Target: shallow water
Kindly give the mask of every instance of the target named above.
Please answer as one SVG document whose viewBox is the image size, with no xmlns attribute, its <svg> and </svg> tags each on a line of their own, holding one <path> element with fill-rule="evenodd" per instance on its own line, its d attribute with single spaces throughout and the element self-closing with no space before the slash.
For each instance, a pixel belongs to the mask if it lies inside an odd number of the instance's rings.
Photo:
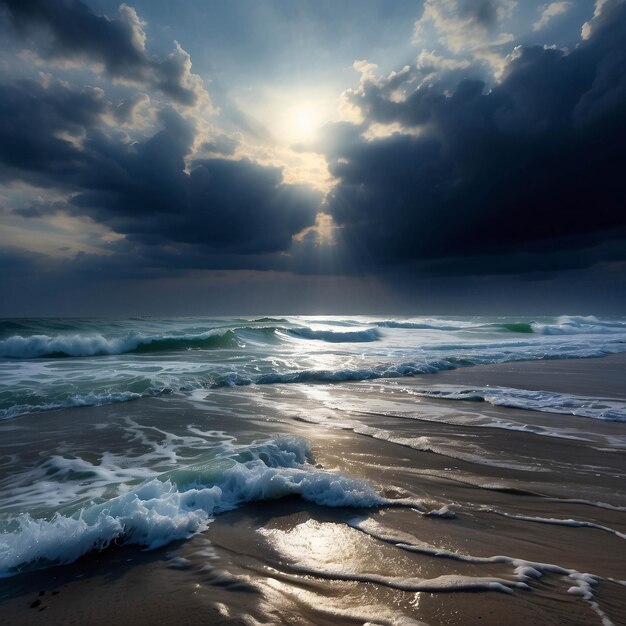
<svg viewBox="0 0 626 626">
<path fill-rule="evenodd" d="M 28 624 L 39 614 L 22 601 L 40 585 L 49 590 L 64 579 L 69 595 L 128 554 L 121 580 L 131 576 L 142 547 L 154 550 L 155 594 L 162 584 L 201 592 L 201 603 L 225 621 L 241 619 L 246 623 L 472 623 L 467 616 L 485 623 L 622 623 L 624 578 L 626 409 L 624 321 L 580 318 L 528 321 L 493 320 L 282 319 L 272 320 L 71 321 L 7 321 L 1 345 L 16 350 L 18 332 L 24 353 L 3 358 L 5 417 L 0 423 L 0 572 L 6 577 L 0 588 L 5 611 Z M 118 593 L 116 583 L 108 579 L 84 610 L 94 624 L 106 621 L 108 599 Z M 88 346 L 131 346 L 132 352 L 67 356 Z M 181 598 L 154 599 L 161 610 L 193 615 Z M 69 614 L 61 601 L 47 601 L 59 624 Z M 197 343 L 228 332 L 236 338 L 228 345 Z M 137 393 L 138 400 L 120 403 L 110 394 Z M 159 345 L 153 352 L 137 351 L 137 345 Z M 127 612 L 138 601 L 131 596 L 124 599 Z M 573 358 L 616 353 L 602 360 Z M 98 402 L 85 401 L 89 393 L 101 393 Z M 54 353 L 32 356 L 42 345 Z M 149 387 L 137 392 L 136 380 Z M 515 606 L 516 619 L 506 615 Z"/>
</svg>

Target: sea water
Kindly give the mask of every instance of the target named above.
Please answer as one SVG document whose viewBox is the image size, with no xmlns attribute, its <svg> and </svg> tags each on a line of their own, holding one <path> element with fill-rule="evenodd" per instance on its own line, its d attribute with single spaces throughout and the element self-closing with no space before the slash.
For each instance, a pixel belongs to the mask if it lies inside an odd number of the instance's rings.
<svg viewBox="0 0 626 626">
<path fill-rule="evenodd" d="M 626 318 L 605 319 L 566 316 L 555 318 L 462 318 L 415 318 L 405 319 L 293 317 L 235 318 L 224 319 L 200 318 L 104 320 L 92 319 L 40 319 L 0 320 L 0 418 L 65 407 L 97 405 L 134 400 L 142 397 L 237 385 L 357 381 L 410 376 L 466 366 L 523 360 L 595 357 L 626 351 Z M 559 403 L 552 398 L 545 401 L 557 410 Z M 537 408 L 537 399 L 527 399 Z M 520 396 L 515 403 L 525 403 Z"/>
<path fill-rule="evenodd" d="M 601 357 L 626 351 L 626 318 L 574 317 L 510 318 L 488 317 L 452 318 L 297 317 L 280 315 L 260 318 L 8 319 L 0 321 L 0 577 L 73 562 L 88 553 L 122 543 L 154 549 L 204 532 L 217 516 L 251 502 L 274 502 L 290 496 L 318 506 L 362 512 L 343 526 L 406 551 L 480 565 L 511 566 L 511 575 L 455 576 L 422 579 L 321 569 L 298 553 L 306 575 L 366 582 L 406 591 L 461 589 L 507 591 L 527 588 L 531 578 L 552 572 L 568 579 L 572 591 L 593 603 L 592 587 L 597 581 L 572 568 L 509 555 L 479 556 L 434 546 L 389 528 L 361 511 L 405 510 L 421 516 L 448 519 L 460 514 L 482 515 L 486 509 L 508 520 L 597 530 L 623 540 L 626 536 L 599 517 L 574 518 L 517 509 L 486 508 L 475 500 L 466 501 L 385 481 L 376 472 L 431 474 L 450 470 L 450 476 L 491 492 L 544 483 L 538 496 L 619 513 L 626 509 L 617 497 L 623 476 L 616 456 L 626 445 L 620 426 L 626 419 L 626 394 L 608 396 L 523 387 L 439 383 L 438 372 L 484 365 L 531 361 Z M 396 447 L 398 461 L 384 447 L 375 463 L 366 459 L 338 468 L 320 464 L 308 438 L 321 432 L 343 433 Z M 576 458 L 557 464 L 549 447 L 528 448 L 497 433 L 518 433 L 573 446 Z M 289 536 L 276 530 L 259 529 L 262 536 L 287 548 Z M 424 466 L 412 467 L 404 450 L 427 454 Z"/>
</svg>

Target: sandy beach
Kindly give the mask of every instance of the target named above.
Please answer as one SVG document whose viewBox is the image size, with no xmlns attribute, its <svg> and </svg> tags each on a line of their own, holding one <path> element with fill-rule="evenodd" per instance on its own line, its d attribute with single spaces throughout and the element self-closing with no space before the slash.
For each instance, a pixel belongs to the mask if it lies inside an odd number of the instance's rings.
<svg viewBox="0 0 626 626">
<path fill-rule="evenodd" d="M 626 537 L 625 436 L 623 423 L 497 406 L 482 402 L 420 397 L 411 394 L 456 385 L 551 391 L 625 400 L 626 357 L 617 355 L 602 359 L 552 360 L 474 367 L 409 379 L 328 385 L 291 385 L 217 390 L 210 403 L 231 412 L 229 426 L 242 440 L 285 435 L 307 438 L 317 469 L 368 482 L 391 503 L 374 507 L 321 506 L 295 496 L 251 502 L 216 516 L 205 532 L 146 553 L 136 546 L 112 546 L 101 552 L 93 552 L 73 563 L 22 574 L 0 581 L 0 610 L 6 624 L 190 623 L 233 624 L 585 624 L 626 624 L 624 541 Z M 206 430 L 218 427 L 223 417 L 196 401 L 162 397 L 116 405 L 42 413 L 0 423 L 2 452 L 25 445 L 30 432 L 53 419 L 70 450 L 84 429 L 131 416 L 161 429 L 171 413 Z M 102 427 L 99 445 L 112 452 L 120 444 Z"/>
</svg>

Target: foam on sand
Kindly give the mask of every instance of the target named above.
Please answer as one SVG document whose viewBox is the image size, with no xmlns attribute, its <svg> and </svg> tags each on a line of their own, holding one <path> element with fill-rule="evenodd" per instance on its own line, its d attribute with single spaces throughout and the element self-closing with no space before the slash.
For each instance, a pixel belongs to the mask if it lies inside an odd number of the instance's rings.
<svg viewBox="0 0 626 626">
<path fill-rule="evenodd" d="M 511 565 L 518 584 L 508 582 L 508 591 L 515 587 L 530 589 L 529 583 L 548 574 L 554 574 L 563 578 L 569 586 L 567 590 L 569 594 L 578 595 L 588 603 L 592 609 L 601 619 L 603 626 L 613 626 L 613 623 L 594 599 L 593 589 L 602 578 L 592 574 L 580 572 L 574 569 L 560 566 L 555 564 L 534 562 L 523 559 L 502 555 L 486 557 L 480 557 L 438 548 L 420 540 L 407 533 L 383 527 L 373 519 L 354 518 L 350 523 L 351 526 L 374 538 L 406 551 L 437 557 L 477 564 L 502 563 Z"/>
<path fill-rule="evenodd" d="M 489 387 L 473 388 L 455 385 L 449 386 L 434 385 L 430 388 L 422 390 L 413 389 L 404 391 L 410 394 L 420 397 L 448 400 L 487 402 L 492 405 L 551 413 L 564 414 L 591 418 L 606 421 L 626 422 L 626 402 L 615 399 L 593 398 L 547 391 L 532 391 L 520 389 L 501 387 Z"/>
<path fill-rule="evenodd" d="M 205 530 L 215 515 L 234 508 L 245 502 L 271 500 L 293 495 L 323 506 L 364 508 L 390 506 L 420 507 L 419 503 L 409 500 L 395 500 L 382 497 L 367 483 L 317 469 L 313 464 L 309 443 L 301 437 L 286 437 L 233 450 L 206 463 L 199 463 L 165 473 L 106 501 L 90 505 L 71 514 L 62 510 L 56 512 L 48 519 L 35 519 L 26 512 L 4 523 L 4 532 L 0 537 L 0 576 L 14 575 L 30 564 L 70 563 L 91 550 L 100 550 L 115 542 L 137 544 L 153 549 Z"/>
</svg>

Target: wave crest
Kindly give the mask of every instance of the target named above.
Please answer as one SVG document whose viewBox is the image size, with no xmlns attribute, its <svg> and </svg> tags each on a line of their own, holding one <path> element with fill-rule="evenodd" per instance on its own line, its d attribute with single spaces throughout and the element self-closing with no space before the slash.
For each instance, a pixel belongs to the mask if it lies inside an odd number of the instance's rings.
<svg viewBox="0 0 626 626">
<path fill-rule="evenodd" d="M 276 499 L 294 495 L 323 506 L 340 507 L 373 507 L 395 503 L 378 495 L 369 484 L 315 468 L 308 441 L 300 437 L 286 437 L 238 449 L 204 463 L 166 473 L 105 502 L 90 505 L 71 515 L 58 512 L 50 519 L 36 519 L 25 513 L 13 520 L 13 531 L 0 535 L 0 576 L 14 575 L 27 566 L 71 562 L 90 551 L 103 549 L 115 542 L 143 545 L 150 550 L 205 530 L 214 516 L 246 502 Z M 407 506 L 402 500 L 395 504 Z"/>
<path fill-rule="evenodd" d="M 609 320 L 608 321 L 600 320 L 594 316 L 562 316 L 556 319 L 556 323 L 549 324 L 533 322 L 532 325 L 534 332 L 545 335 L 565 335 L 626 333 L 626 322 Z"/>
<path fill-rule="evenodd" d="M 319 340 L 334 343 L 368 342 L 377 341 L 380 337 L 380 332 L 375 328 L 371 328 L 349 331 L 341 331 L 314 329 L 307 327 L 296 327 L 292 328 L 280 329 L 285 333 L 296 338 L 312 340 Z"/>
<path fill-rule="evenodd" d="M 148 335 L 132 332 L 122 337 L 107 338 L 100 334 L 86 335 L 34 335 L 25 337 L 18 335 L 0 341 L 0 357 L 25 359 L 47 357 L 81 357 L 111 355 L 136 352 L 140 353 L 194 349 L 207 349 L 237 347 L 241 344 L 232 329 L 224 332 L 212 332 L 196 335 L 164 336 L 156 335 Z"/>
</svg>

